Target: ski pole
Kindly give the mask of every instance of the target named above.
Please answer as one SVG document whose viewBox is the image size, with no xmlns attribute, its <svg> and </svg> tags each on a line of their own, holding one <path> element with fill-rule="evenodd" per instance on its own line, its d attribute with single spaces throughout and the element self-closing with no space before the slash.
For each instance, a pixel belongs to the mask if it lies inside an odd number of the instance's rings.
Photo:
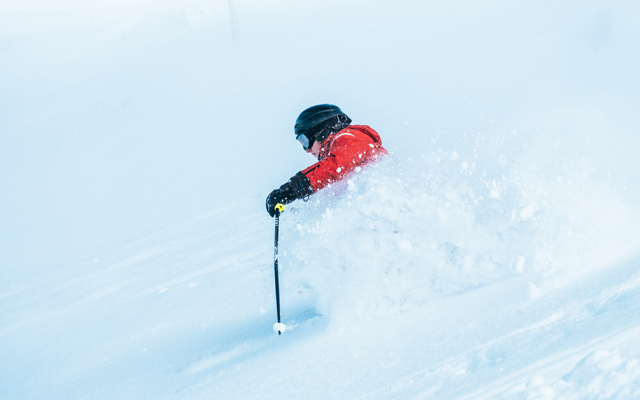
<svg viewBox="0 0 640 400">
<path fill-rule="evenodd" d="M 278 263 L 278 247 L 279 225 L 279 219 L 280 213 L 284 211 L 284 205 L 279 203 L 275 207 L 275 226 L 274 249 L 274 265 L 275 283 L 275 287 L 277 310 L 277 323 L 273 327 L 274 331 L 277 331 L 279 335 L 286 330 L 285 325 L 281 323 L 280 301 L 279 292 L 279 286 Z"/>
</svg>

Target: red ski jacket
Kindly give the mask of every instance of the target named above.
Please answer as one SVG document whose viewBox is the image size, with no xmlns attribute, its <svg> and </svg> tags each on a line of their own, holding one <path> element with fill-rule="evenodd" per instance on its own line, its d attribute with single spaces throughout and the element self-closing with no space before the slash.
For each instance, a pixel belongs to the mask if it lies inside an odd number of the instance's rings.
<svg viewBox="0 0 640 400">
<path fill-rule="evenodd" d="M 365 125 L 351 125 L 334 134 L 330 135 L 323 143 L 319 153 L 318 162 L 301 171 L 310 181 L 311 188 L 315 192 L 334 182 L 342 179 L 349 174 L 357 167 L 373 162 L 381 156 L 389 154 L 382 145 L 381 139 L 378 133 L 370 127 Z"/>
</svg>

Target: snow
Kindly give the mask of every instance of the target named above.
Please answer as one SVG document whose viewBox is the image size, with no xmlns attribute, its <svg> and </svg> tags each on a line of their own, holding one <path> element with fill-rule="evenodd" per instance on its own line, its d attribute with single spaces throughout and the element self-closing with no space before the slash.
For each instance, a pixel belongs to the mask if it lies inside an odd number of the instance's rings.
<svg viewBox="0 0 640 400">
<path fill-rule="evenodd" d="M 286 327 L 284 324 L 280 323 L 275 323 L 273 327 L 273 330 L 276 332 L 281 333 L 285 332 L 286 328 Z"/>
<path fill-rule="evenodd" d="M 5 1 L 0 4 L 0 175 L 0 399 L 235 399 L 240 398 L 317 399 L 630 399 L 640 397 L 640 167 L 637 157 L 638 139 L 640 5 L 630 1 L 452 2 L 382 1 L 188 0 Z M 273 268 L 273 221 L 264 210 L 265 195 L 314 161 L 293 138 L 293 121 L 306 106 L 328 102 L 338 104 L 355 122 L 376 128 L 390 154 L 304 201 L 291 204 L 281 216 L 279 263 L 283 334 L 274 333 L 276 314 Z"/>
</svg>

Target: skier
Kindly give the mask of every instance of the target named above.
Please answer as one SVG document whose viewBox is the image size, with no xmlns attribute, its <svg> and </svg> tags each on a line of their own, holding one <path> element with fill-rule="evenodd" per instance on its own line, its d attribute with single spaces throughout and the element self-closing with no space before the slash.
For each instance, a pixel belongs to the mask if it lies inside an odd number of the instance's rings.
<svg viewBox="0 0 640 400">
<path fill-rule="evenodd" d="M 275 205 L 279 203 L 288 204 L 297 199 L 304 199 L 332 183 L 340 180 L 349 175 L 355 168 L 377 160 L 380 156 L 388 154 L 382 145 L 380 135 L 368 125 L 350 125 L 351 120 L 337 105 L 323 104 L 311 107 L 303 111 L 296 120 L 294 131 L 297 140 L 301 143 L 304 150 L 317 158 L 318 162 L 297 173 L 278 189 L 271 191 L 266 200 L 266 208 L 272 218 L 275 214 Z"/>
</svg>

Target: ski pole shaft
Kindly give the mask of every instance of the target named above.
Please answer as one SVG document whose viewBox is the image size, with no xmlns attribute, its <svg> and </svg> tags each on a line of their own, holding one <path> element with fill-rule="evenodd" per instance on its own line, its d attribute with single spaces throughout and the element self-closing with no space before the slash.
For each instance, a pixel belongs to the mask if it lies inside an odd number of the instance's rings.
<svg viewBox="0 0 640 400">
<path fill-rule="evenodd" d="M 277 323 L 280 324 L 281 322 L 280 301 L 279 290 L 278 258 L 278 247 L 279 225 L 279 217 L 281 212 L 284 211 L 284 205 L 278 203 L 275 207 L 276 212 L 275 217 L 275 226 L 274 249 L 274 263 L 275 285 L 276 300 L 277 310 Z M 280 335 L 282 331 L 278 330 L 278 334 Z"/>
</svg>

